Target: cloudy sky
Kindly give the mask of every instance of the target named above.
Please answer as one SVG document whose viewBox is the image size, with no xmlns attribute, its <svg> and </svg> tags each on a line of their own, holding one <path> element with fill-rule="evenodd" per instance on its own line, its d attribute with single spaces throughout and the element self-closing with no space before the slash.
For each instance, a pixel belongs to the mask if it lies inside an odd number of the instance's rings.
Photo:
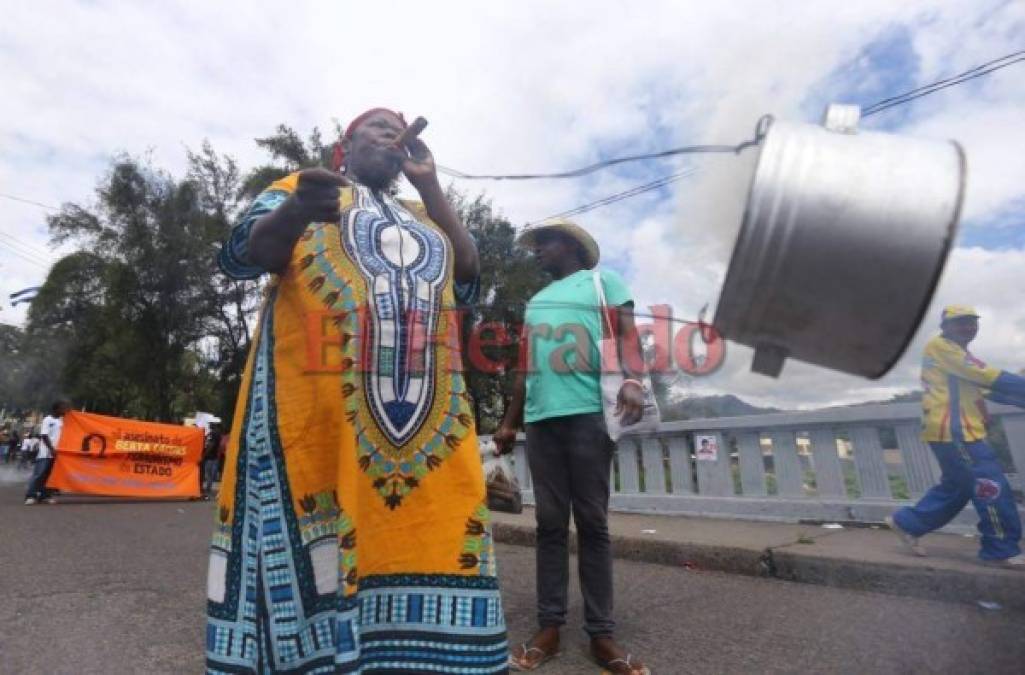
<svg viewBox="0 0 1025 675">
<path fill-rule="evenodd" d="M 385 105 L 431 120 L 425 136 L 441 164 L 476 173 L 566 170 L 605 158 L 695 143 L 734 143 L 749 136 L 762 113 L 793 121 L 817 121 L 828 101 L 868 104 L 1025 48 L 1025 3 L 988 1 L 734 2 L 498 2 L 392 3 L 292 2 L 198 2 L 131 3 L 38 1 L 7 6 L 0 28 L 0 72 L 4 72 L 4 102 L 0 128 L 0 193 L 46 205 L 92 201 L 95 184 L 116 151 L 151 156 L 156 164 L 181 173 L 187 149 L 206 140 L 250 166 L 262 158 L 253 140 L 285 122 L 300 130 L 327 129 L 370 106 Z M 960 235 L 928 318 L 904 360 L 887 377 L 872 382 L 790 362 L 779 380 L 749 374 L 750 352 L 731 345 L 724 369 L 691 385 L 695 393 L 733 393 L 755 403 L 807 407 L 882 398 L 917 386 L 917 358 L 942 303 L 975 303 L 985 318 L 974 351 L 998 367 L 1025 367 L 1025 124 L 1025 63 L 865 119 L 862 128 L 962 142 L 968 154 L 971 175 Z M 669 302 L 679 318 L 694 318 L 705 303 L 714 307 L 740 214 L 754 154 L 739 158 L 704 156 L 628 165 L 571 181 L 456 185 L 473 193 L 484 188 L 513 223 L 523 224 L 693 166 L 690 177 L 579 218 L 599 239 L 606 263 L 626 275 L 641 306 Z M 61 254 L 48 245 L 44 207 L 0 197 L 0 322 L 21 324 L 25 306 L 9 307 L 7 294 L 43 282 L 48 264 Z"/>
</svg>

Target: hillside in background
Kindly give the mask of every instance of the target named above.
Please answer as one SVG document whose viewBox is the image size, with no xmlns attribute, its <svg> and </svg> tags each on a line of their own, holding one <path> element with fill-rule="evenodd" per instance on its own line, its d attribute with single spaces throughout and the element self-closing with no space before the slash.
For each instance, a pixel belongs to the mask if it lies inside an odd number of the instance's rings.
<svg viewBox="0 0 1025 675">
<path fill-rule="evenodd" d="M 677 396 L 666 402 L 659 402 L 663 421 L 670 421 L 703 418 L 729 417 L 778 412 L 785 412 L 780 408 L 755 406 L 732 394 L 725 395 L 701 396 L 688 397 Z M 888 399 L 861 402 L 851 405 L 860 406 L 894 403 L 913 402 L 921 400 L 922 391 L 911 391 L 898 394 Z M 828 406 L 832 407 L 847 407 L 845 406 Z"/>
<path fill-rule="evenodd" d="M 676 398 L 661 406 L 662 421 L 672 421 L 690 419 L 728 417 L 767 413 L 781 411 L 776 408 L 754 406 L 733 395 L 723 395 Z"/>
</svg>

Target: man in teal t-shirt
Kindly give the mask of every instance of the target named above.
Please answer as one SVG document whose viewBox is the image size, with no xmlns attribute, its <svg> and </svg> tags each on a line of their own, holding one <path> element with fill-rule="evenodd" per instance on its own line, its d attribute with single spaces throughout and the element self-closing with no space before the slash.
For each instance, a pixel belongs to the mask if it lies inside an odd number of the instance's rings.
<svg viewBox="0 0 1025 675">
<path fill-rule="evenodd" d="M 614 642 L 612 562 L 607 516 L 610 493 L 609 479 L 614 446 L 605 428 L 600 382 L 602 364 L 599 345 L 608 322 L 616 332 L 618 364 L 627 377 L 619 393 L 617 409 L 625 426 L 640 421 L 644 402 L 643 368 L 634 320 L 632 295 L 619 275 L 606 269 L 599 272 L 611 321 L 603 320 L 593 276 L 600 254 L 597 243 L 584 229 L 564 219 L 535 227 L 521 235 L 519 243 L 532 249 L 539 264 L 554 280 L 530 300 L 525 313 L 526 368 L 522 367 L 501 427 L 493 436 L 501 452 L 510 452 L 521 420 L 525 422 L 528 460 L 533 481 L 537 527 L 537 594 L 539 631 L 529 641 L 511 650 L 510 666 L 515 670 L 532 670 L 558 653 L 561 627 L 566 620 L 569 573 L 568 564 L 569 517 L 572 512 L 578 531 L 579 574 L 585 609 L 585 629 L 591 640 L 591 654 L 607 669 L 615 673 L 647 673 L 644 665 Z"/>
<path fill-rule="evenodd" d="M 598 343 L 600 339 L 602 318 L 596 309 L 599 304 L 591 269 L 582 269 L 554 281 L 540 291 L 529 301 L 525 315 L 531 362 L 526 377 L 526 395 L 523 420 L 528 424 L 551 418 L 602 412 Z M 632 302 L 631 294 L 620 276 L 613 271 L 601 270 L 600 274 L 608 306 L 618 307 Z"/>
</svg>

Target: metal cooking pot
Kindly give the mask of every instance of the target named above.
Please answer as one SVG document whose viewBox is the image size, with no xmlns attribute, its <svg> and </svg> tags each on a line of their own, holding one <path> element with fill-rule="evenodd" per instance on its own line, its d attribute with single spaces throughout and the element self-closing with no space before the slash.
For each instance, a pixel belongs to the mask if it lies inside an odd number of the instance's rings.
<svg viewBox="0 0 1025 675">
<path fill-rule="evenodd" d="M 777 377 L 787 357 L 874 379 L 883 376 L 901 356 L 925 313 L 953 242 L 965 191 L 966 166 L 964 152 L 955 141 L 941 142 L 856 130 L 860 111 L 857 106 L 830 105 L 823 125 L 772 122 L 763 140 L 742 223 L 713 322 L 723 337 L 755 348 L 753 371 Z"/>
</svg>

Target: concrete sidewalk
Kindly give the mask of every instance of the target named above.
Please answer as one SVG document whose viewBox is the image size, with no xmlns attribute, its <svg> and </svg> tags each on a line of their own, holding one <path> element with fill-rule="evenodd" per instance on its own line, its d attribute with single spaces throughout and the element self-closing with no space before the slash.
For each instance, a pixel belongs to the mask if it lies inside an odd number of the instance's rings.
<svg viewBox="0 0 1025 675">
<path fill-rule="evenodd" d="M 916 557 L 907 552 L 893 533 L 884 528 L 861 528 L 827 529 L 823 526 L 638 514 L 612 513 L 609 519 L 615 557 L 673 566 L 769 577 L 828 586 L 966 603 L 997 602 L 1007 609 L 1025 611 L 1025 573 L 986 566 L 977 559 L 978 542 L 975 536 L 936 534 L 922 539 L 930 557 Z M 526 506 L 522 514 L 494 513 L 495 535 L 498 542 L 532 546 L 534 542 L 534 511 Z"/>
</svg>

